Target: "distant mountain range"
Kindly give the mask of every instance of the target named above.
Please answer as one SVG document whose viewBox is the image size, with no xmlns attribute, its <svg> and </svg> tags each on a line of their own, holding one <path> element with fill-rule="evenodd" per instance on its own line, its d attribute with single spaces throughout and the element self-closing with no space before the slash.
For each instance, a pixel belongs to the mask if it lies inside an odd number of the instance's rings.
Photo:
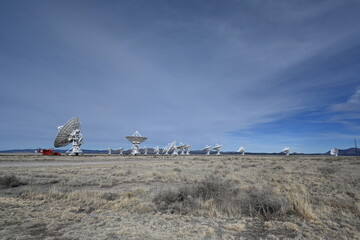
<svg viewBox="0 0 360 240">
<path fill-rule="evenodd" d="M 341 156 L 355 156 L 360 155 L 360 149 L 350 148 L 349 149 L 345 149 L 343 150 L 339 149 L 338 151 L 338 155 Z M 13 149 L 9 150 L 4 150 L 0 151 L 0 153 L 34 153 L 39 149 Z M 86 154 L 108 154 L 108 150 L 100 150 L 82 149 L 83 153 Z M 255 153 L 247 152 L 244 154 L 249 155 L 283 155 L 280 153 Z M 310 154 L 298 153 L 291 153 L 291 155 L 330 155 L 330 151 L 329 151 L 325 153 L 314 153 Z M 194 150 L 189 152 L 191 153 L 189 154 L 196 154 L 194 155 L 205 154 L 206 152 L 207 151 L 199 150 Z M 229 151 L 227 152 L 222 152 L 222 154 L 236 155 L 240 154 L 238 153 L 233 151 Z M 129 154 L 131 153 L 131 149 L 130 149 L 122 151 L 124 155 Z M 152 148 L 148 148 L 148 154 L 154 154 L 154 149 Z M 67 151 L 65 150 L 56 150 L 55 148 L 54 152 L 64 153 Z M 113 155 L 114 154 L 118 154 L 120 150 L 112 150 Z M 140 151 L 142 154 L 144 150 L 140 149 Z M 160 153 L 162 153 L 162 149 L 160 149 Z M 211 154 L 215 154 L 214 150 Z"/>
</svg>

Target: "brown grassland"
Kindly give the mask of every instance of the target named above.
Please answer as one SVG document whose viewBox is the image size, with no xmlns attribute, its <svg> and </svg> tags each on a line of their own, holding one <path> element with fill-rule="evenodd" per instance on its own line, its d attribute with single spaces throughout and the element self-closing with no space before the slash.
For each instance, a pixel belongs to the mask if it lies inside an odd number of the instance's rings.
<svg viewBox="0 0 360 240">
<path fill-rule="evenodd" d="M 234 155 L 212 156 L 197 155 L 183 156 L 152 156 L 88 155 L 76 157 L 60 156 L 46 156 L 13 154 L 0 156 L 0 239 L 45 239 L 49 240 L 92 239 L 342 239 L 360 239 L 360 161 L 353 157 L 309 156 L 244 156 Z"/>
</svg>

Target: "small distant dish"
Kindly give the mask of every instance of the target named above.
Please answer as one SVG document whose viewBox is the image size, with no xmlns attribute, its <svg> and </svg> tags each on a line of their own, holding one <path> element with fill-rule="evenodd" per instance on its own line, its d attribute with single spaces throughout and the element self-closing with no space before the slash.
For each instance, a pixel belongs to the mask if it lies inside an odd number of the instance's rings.
<svg viewBox="0 0 360 240">
<path fill-rule="evenodd" d="M 217 144 L 212 148 L 217 151 L 216 155 L 219 155 L 217 156 L 222 155 L 220 153 L 222 146 L 222 145 Z"/>
<path fill-rule="evenodd" d="M 333 148 L 332 150 L 331 148 L 330 154 L 333 156 L 338 156 L 338 149 L 337 148 Z"/>
<path fill-rule="evenodd" d="M 185 155 L 185 153 L 187 145 L 180 142 L 181 143 L 177 146 L 178 150 L 179 148 L 181 152 L 180 151 L 180 155 Z"/>
<path fill-rule="evenodd" d="M 126 136 L 125 138 L 133 144 L 132 152 L 131 153 L 132 155 L 136 155 L 140 154 L 139 150 L 140 144 L 148 139 L 147 137 L 142 137 L 138 131 L 134 131 L 136 132 L 131 136 Z"/>
<path fill-rule="evenodd" d="M 203 150 L 206 151 L 206 155 L 210 155 L 210 152 L 213 147 L 211 146 L 206 145 Z"/>
<path fill-rule="evenodd" d="M 289 155 L 290 153 L 290 149 L 291 148 L 287 147 L 285 148 L 280 152 L 283 153 L 286 155 Z"/>
<path fill-rule="evenodd" d="M 245 150 L 246 150 L 244 146 L 240 146 L 237 152 L 241 153 L 241 155 L 245 155 Z"/>
</svg>

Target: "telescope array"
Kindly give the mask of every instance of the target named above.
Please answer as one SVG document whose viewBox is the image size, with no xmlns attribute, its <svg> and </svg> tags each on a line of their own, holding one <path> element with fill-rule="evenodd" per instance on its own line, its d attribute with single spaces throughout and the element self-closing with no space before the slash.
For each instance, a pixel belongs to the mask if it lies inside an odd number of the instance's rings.
<svg viewBox="0 0 360 240">
<path fill-rule="evenodd" d="M 66 155 L 82 155 L 83 153 L 80 147 L 83 143 L 83 136 L 80 131 L 80 121 L 78 117 L 74 117 L 67 122 L 62 126 L 58 126 L 58 132 L 55 138 L 54 143 L 54 147 L 57 148 L 66 146 L 72 144 L 71 148 L 66 151 Z M 179 155 L 179 150 L 181 155 L 189 155 L 190 151 L 191 145 L 185 144 L 181 142 L 177 145 L 175 140 L 165 146 L 162 150 L 163 155 L 169 155 L 171 152 L 171 155 L 175 156 Z M 141 136 L 139 132 L 136 130 L 132 136 L 126 136 L 125 138 L 132 143 L 131 155 L 136 155 L 140 154 L 140 144 L 149 138 Z M 215 150 L 217 156 L 221 155 L 221 151 L 222 145 L 217 144 L 213 146 L 206 145 L 202 150 L 206 152 L 206 156 L 211 154 L 211 150 Z M 330 155 L 334 156 L 338 156 L 339 151 L 336 147 L 330 150 Z M 290 148 L 286 147 L 280 152 L 287 156 L 290 154 Z M 241 155 L 245 155 L 245 150 L 246 150 L 244 146 L 240 146 L 237 152 L 241 154 Z M 155 155 L 160 155 L 160 149 L 158 145 L 157 147 L 153 149 Z M 119 151 L 119 155 L 123 155 L 124 148 L 120 148 L 114 151 Z M 144 155 L 148 155 L 148 148 L 144 146 Z M 108 148 L 108 155 L 112 154 L 112 148 Z"/>
</svg>

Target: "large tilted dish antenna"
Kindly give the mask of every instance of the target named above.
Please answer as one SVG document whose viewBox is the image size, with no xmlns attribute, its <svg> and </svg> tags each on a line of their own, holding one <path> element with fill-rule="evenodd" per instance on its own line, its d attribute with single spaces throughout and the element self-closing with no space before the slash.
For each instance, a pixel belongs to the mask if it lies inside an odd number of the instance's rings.
<svg viewBox="0 0 360 240">
<path fill-rule="evenodd" d="M 54 143 L 54 147 L 56 147 L 57 148 L 66 146 L 72 142 L 70 137 L 72 132 L 75 130 L 80 130 L 80 121 L 78 117 L 75 117 L 71 119 L 60 128 L 59 126 L 59 131 L 55 139 Z"/>
</svg>

